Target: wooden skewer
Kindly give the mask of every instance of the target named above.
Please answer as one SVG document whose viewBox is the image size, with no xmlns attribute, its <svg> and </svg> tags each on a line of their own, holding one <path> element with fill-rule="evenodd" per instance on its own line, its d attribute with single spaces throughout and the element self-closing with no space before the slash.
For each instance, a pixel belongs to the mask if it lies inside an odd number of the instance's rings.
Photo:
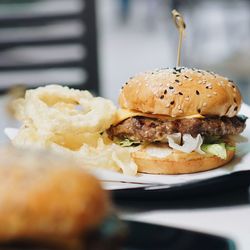
<svg viewBox="0 0 250 250">
<path fill-rule="evenodd" d="M 177 28 L 179 32 L 179 40 L 178 44 L 177 59 L 177 67 L 181 66 L 180 65 L 181 53 L 182 43 L 184 31 L 186 27 L 186 25 L 183 18 L 179 12 L 174 9 L 172 12 L 173 19 Z"/>
</svg>

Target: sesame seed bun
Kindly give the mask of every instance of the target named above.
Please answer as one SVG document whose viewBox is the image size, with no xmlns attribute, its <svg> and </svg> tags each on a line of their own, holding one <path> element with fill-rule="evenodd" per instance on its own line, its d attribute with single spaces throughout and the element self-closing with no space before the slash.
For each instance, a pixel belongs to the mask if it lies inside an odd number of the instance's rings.
<svg viewBox="0 0 250 250">
<path fill-rule="evenodd" d="M 238 113 L 242 100 L 240 92 L 234 83 L 226 78 L 214 73 L 202 70 L 182 68 L 165 69 L 157 70 L 140 74 L 130 79 L 122 88 L 119 99 L 119 103 L 122 108 L 148 113 L 161 115 L 165 115 L 173 117 L 181 117 L 199 114 L 205 116 L 209 115 L 218 116 L 224 116 L 233 117 Z"/>
<path fill-rule="evenodd" d="M 230 161 L 231 161 L 235 154 L 235 151 L 231 151 L 227 150 L 227 159 L 222 159 L 216 156 L 208 154 L 200 154 L 195 152 L 189 153 L 184 153 L 180 151 L 174 150 L 171 154 L 166 157 L 160 157 L 160 158 L 153 156 L 149 155 L 145 150 L 140 150 L 132 153 L 132 157 L 137 165 L 138 167 L 138 172 L 144 173 L 157 174 L 186 174 L 200 172 L 209 170 L 217 168 L 224 165 Z"/>
<path fill-rule="evenodd" d="M 173 119 L 192 118 L 205 118 L 208 116 L 217 116 L 216 119 L 223 116 L 232 117 L 236 116 L 240 109 L 242 98 L 238 88 L 233 81 L 212 72 L 203 70 L 180 67 L 181 68 L 163 69 L 142 73 L 131 78 L 122 88 L 119 98 L 119 105 L 124 109 L 140 112 L 138 116 L 144 116 L 152 115 L 150 117 L 164 120 L 164 116 L 172 117 Z M 155 174 L 183 174 L 199 172 L 217 168 L 226 164 L 232 159 L 235 153 L 227 150 L 227 159 L 222 159 L 214 155 L 206 154 L 201 154 L 196 152 L 186 153 L 173 149 L 170 155 L 162 157 L 151 155 L 144 148 L 132 153 L 132 157 L 137 165 L 139 172 Z M 129 127 L 128 129 L 132 131 L 133 129 Z M 154 146 L 154 143 L 149 144 Z"/>
</svg>

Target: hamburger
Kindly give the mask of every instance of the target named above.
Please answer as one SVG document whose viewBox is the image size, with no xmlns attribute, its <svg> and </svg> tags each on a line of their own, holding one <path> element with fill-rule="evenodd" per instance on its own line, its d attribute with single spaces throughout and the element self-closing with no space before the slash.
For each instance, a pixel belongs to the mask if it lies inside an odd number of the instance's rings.
<svg viewBox="0 0 250 250">
<path fill-rule="evenodd" d="M 238 88 L 233 81 L 212 72 L 191 68 L 177 67 L 157 70 L 139 74 L 131 79 L 122 87 L 119 98 L 120 108 L 117 121 L 107 131 L 109 138 L 123 146 L 139 146 L 134 149 L 131 155 L 138 167 L 138 172 L 157 174 L 174 174 L 191 173 L 209 170 L 222 166 L 231 161 L 235 153 L 235 139 L 244 129 L 246 125 L 246 117 L 237 115 L 240 109 L 242 98 Z"/>
</svg>

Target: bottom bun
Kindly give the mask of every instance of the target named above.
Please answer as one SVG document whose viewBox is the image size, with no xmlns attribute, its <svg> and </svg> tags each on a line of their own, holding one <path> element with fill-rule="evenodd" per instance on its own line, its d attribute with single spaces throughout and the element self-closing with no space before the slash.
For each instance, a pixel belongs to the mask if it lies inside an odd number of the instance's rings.
<svg viewBox="0 0 250 250">
<path fill-rule="evenodd" d="M 227 149 L 227 159 L 222 159 L 216 156 L 208 154 L 200 154 L 195 152 L 189 153 L 184 153 L 180 151 L 174 150 L 171 154 L 166 157 L 160 158 L 147 154 L 147 151 L 140 150 L 132 153 L 132 157 L 137 165 L 138 167 L 138 172 L 144 173 L 157 174 L 185 174 L 205 171 L 217 168 L 224 165 L 230 161 L 231 161 L 234 156 L 235 152 Z"/>
</svg>

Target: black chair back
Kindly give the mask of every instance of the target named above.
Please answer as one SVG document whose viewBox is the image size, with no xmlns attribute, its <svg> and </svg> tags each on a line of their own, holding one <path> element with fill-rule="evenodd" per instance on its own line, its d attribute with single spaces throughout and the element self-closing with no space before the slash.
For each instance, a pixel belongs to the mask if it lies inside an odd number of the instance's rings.
<svg viewBox="0 0 250 250">
<path fill-rule="evenodd" d="M 83 89 L 87 89 L 97 94 L 99 93 L 99 84 L 97 58 L 97 46 L 95 0 L 28 0 L 25 1 L 9 0 L 0 2 L 0 92 L 3 93 L 10 87 L 17 84 L 25 84 L 29 88 L 47 84 L 57 83 Z"/>
</svg>

